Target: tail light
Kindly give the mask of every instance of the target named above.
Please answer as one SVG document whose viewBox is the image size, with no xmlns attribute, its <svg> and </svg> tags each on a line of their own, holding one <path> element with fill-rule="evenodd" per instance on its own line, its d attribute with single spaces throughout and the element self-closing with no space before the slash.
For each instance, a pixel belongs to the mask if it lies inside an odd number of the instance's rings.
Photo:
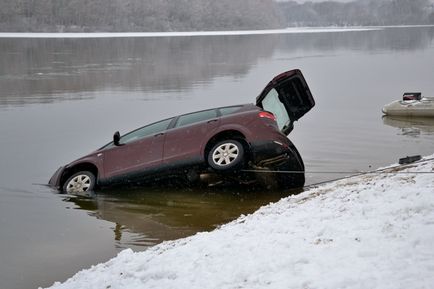
<svg viewBox="0 0 434 289">
<path fill-rule="evenodd" d="M 274 121 L 276 121 L 276 118 L 273 113 L 266 111 L 262 111 L 260 112 L 259 113 L 259 117 L 262 118 L 266 118 L 270 119 Z"/>
</svg>

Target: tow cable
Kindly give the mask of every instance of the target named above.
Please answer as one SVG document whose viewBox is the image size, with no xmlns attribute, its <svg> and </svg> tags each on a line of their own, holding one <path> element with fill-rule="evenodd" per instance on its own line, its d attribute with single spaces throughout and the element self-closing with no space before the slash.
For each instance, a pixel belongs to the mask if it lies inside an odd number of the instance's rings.
<svg viewBox="0 0 434 289">
<path fill-rule="evenodd" d="M 400 174 L 434 174 L 434 171 L 422 171 L 412 172 L 390 171 L 396 169 L 405 168 L 406 165 L 413 164 L 421 163 L 434 160 L 434 158 L 424 159 L 419 155 L 414 156 L 408 156 L 404 158 L 399 158 L 399 165 L 392 166 L 370 171 L 300 171 L 278 170 L 257 169 L 247 170 L 249 169 L 242 170 L 243 172 L 260 173 L 266 173 L 289 174 L 351 174 L 341 178 L 334 179 L 312 184 L 305 186 L 305 188 L 331 182 L 358 176 L 369 174 L 389 174 L 393 175 Z"/>
<path fill-rule="evenodd" d="M 399 158 L 399 165 L 388 167 L 383 168 L 378 170 L 366 171 L 301 171 L 279 170 L 275 170 L 261 169 L 257 170 L 253 169 L 254 170 L 247 169 L 241 170 L 244 172 L 269 173 L 294 174 L 358 174 L 356 175 L 365 174 L 434 174 L 434 171 L 429 171 L 407 172 L 389 172 L 385 170 L 395 169 L 404 167 L 404 165 L 423 162 L 427 161 L 434 160 L 434 158 L 424 159 L 419 155 L 416 156 L 408 156 L 404 158 Z"/>
</svg>

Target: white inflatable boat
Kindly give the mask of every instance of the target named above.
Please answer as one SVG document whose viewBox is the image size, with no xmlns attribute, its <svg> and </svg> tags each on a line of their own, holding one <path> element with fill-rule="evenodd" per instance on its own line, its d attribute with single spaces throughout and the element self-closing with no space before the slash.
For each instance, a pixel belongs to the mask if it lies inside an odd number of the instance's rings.
<svg viewBox="0 0 434 289">
<path fill-rule="evenodd" d="M 420 93 L 404 93 L 403 100 L 398 100 L 390 103 L 384 106 L 382 110 L 384 114 L 392 116 L 422 117 L 434 117 L 434 97 L 422 97 Z"/>
</svg>

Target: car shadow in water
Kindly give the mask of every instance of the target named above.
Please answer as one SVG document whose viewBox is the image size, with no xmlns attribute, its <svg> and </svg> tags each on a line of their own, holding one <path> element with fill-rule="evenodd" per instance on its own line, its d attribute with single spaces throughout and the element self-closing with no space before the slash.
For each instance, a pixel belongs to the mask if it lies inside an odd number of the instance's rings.
<svg viewBox="0 0 434 289">
<path fill-rule="evenodd" d="M 286 196 L 300 193 L 304 189 L 278 190 L 269 190 L 249 185 L 234 185 L 232 186 L 200 187 L 164 186 L 157 186 L 142 188 L 113 189 L 86 193 L 82 195 L 65 195 L 64 201 L 74 203 L 76 209 L 86 210 L 90 216 L 113 223 L 113 237 L 118 248 L 131 248 L 135 250 L 142 250 L 166 240 L 172 240 L 193 235 L 198 232 L 210 231 L 243 215 L 252 213 L 262 206 L 275 202 Z"/>
</svg>

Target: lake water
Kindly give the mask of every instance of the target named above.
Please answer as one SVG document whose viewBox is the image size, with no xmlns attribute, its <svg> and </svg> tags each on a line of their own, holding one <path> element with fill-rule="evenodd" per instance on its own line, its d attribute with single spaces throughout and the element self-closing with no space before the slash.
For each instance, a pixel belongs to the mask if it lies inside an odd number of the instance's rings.
<svg viewBox="0 0 434 289">
<path fill-rule="evenodd" d="M 264 35 L 138 38 L 65 39 L 0 39 L 0 289 L 24 289 L 50 285 L 55 281 L 63 281 L 81 269 L 109 259 L 125 248 L 143 250 L 159 242 L 191 235 L 199 231 L 210 230 L 291 193 L 262 191 L 246 192 L 245 188 L 217 189 L 193 189 L 151 188 L 105 191 L 86 197 L 59 194 L 43 186 L 58 167 L 107 143 L 116 129 L 122 133 L 156 120 L 183 113 L 218 106 L 254 102 L 255 97 L 273 76 L 283 71 L 295 68 L 302 70 L 318 104 L 296 124 L 290 138 L 298 148 L 305 161 L 307 171 L 348 171 L 369 170 L 396 162 L 400 157 L 417 154 L 427 155 L 434 153 L 434 120 L 382 118 L 381 108 L 385 104 L 399 98 L 406 91 L 419 91 L 434 97 L 434 27 L 403 27 L 366 31 Z M 307 173 L 307 185 L 343 175 Z"/>
</svg>

